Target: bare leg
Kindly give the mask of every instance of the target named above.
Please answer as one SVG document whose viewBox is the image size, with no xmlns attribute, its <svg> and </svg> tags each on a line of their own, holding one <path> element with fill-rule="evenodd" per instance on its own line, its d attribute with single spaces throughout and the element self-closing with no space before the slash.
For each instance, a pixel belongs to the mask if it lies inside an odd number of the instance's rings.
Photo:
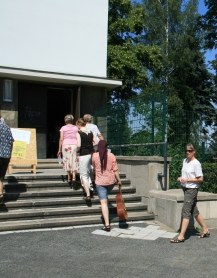
<svg viewBox="0 0 217 278">
<path fill-rule="evenodd" d="M 67 171 L 68 178 L 68 182 L 70 182 L 72 178 L 72 175 L 70 171 Z"/>
<path fill-rule="evenodd" d="M 207 233 L 208 232 L 208 228 L 206 224 L 205 223 L 203 216 L 200 214 L 195 217 L 195 218 L 199 225 L 201 226 L 202 230 L 203 233 Z"/>
<path fill-rule="evenodd" d="M 0 196 L 3 195 L 3 183 L 0 179 Z"/>
<path fill-rule="evenodd" d="M 72 180 L 75 181 L 76 179 L 76 171 L 73 171 L 72 174 Z"/>
<path fill-rule="evenodd" d="M 186 218 L 183 218 L 182 221 L 181 230 L 178 236 L 179 241 L 180 240 L 183 240 L 185 236 L 185 234 L 187 230 L 189 223 L 190 220 Z"/>
<path fill-rule="evenodd" d="M 100 199 L 102 214 L 104 219 L 105 225 L 105 226 L 109 226 L 109 214 L 108 203 L 107 199 L 102 199 L 101 201 Z"/>
</svg>

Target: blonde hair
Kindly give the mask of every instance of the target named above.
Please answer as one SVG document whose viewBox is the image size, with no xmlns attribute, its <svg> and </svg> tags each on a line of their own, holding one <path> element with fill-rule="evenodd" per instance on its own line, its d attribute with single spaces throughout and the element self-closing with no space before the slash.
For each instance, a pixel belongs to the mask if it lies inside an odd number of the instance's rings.
<svg viewBox="0 0 217 278">
<path fill-rule="evenodd" d="M 92 118 L 93 118 L 90 114 L 86 114 L 83 116 L 83 120 L 86 122 L 92 122 Z"/>
<path fill-rule="evenodd" d="M 72 125 L 73 121 L 74 118 L 72 114 L 67 114 L 64 118 L 65 123 L 67 124 L 71 123 Z"/>
<path fill-rule="evenodd" d="M 187 144 L 186 145 L 186 149 L 189 149 L 195 151 L 194 145 L 190 143 L 189 143 Z"/>
</svg>

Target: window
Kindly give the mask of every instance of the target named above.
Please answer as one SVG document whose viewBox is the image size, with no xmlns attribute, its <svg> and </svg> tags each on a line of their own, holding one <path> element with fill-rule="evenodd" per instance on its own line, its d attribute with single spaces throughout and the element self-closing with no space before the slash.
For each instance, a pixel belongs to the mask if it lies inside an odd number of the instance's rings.
<svg viewBox="0 0 217 278">
<path fill-rule="evenodd" d="M 11 80 L 6 79 L 5 81 L 4 79 L 3 92 L 3 101 L 6 102 L 12 102 L 13 100 L 13 81 Z"/>
</svg>

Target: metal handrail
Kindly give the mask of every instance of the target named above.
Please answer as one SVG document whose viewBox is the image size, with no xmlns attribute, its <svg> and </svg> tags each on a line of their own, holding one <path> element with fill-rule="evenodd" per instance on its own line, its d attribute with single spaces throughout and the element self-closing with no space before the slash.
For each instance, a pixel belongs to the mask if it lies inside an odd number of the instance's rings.
<svg viewBox="0 0 217 278">
<path fill-rule="evenodd" d="M 161 185 L 162 190 L 166 191 L 167 189 L 167 154 L 167 143 L 165 142 L 158 142 L 154 143 L 149 143 L 133 144 L 129 144 L 113 145 L 109 145 L 108 148 L 116 148 L 131 147 L 148 146 L 155 146 L 162 145 L 163 147 L 163 151 L 164 165 L 164 169 L 163 173 L 157 173 L 157 177 Z M 164 184 L 162 179 L 162 178 L 164 178 Z"/>
</svg>

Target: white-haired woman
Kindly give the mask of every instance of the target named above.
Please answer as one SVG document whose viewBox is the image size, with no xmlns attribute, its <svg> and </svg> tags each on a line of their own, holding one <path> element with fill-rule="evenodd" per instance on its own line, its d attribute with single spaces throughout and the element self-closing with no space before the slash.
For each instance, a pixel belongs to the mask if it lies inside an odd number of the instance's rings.
<svg viewBox="0 0 217 278">
<path fill-rule="evenodd" d="M 76 125 L 73 124 L 74 117 L 70 114 L 68 114 L 64 117 L 65 125 L 61 127 L 60 132 L 59 147 L 58 151 L 57 156 L 62 155 L 63 163 L 63 167 L 66 172 L 67 172 L 68 178 L 68 182 L 70 186 L 75 182 L 76 178 L 76 174 L 78 169 L 77 160 L 77 150 L 80 146 L 80 137 L 78 133 L 78 129 Z"/>
</svg>

